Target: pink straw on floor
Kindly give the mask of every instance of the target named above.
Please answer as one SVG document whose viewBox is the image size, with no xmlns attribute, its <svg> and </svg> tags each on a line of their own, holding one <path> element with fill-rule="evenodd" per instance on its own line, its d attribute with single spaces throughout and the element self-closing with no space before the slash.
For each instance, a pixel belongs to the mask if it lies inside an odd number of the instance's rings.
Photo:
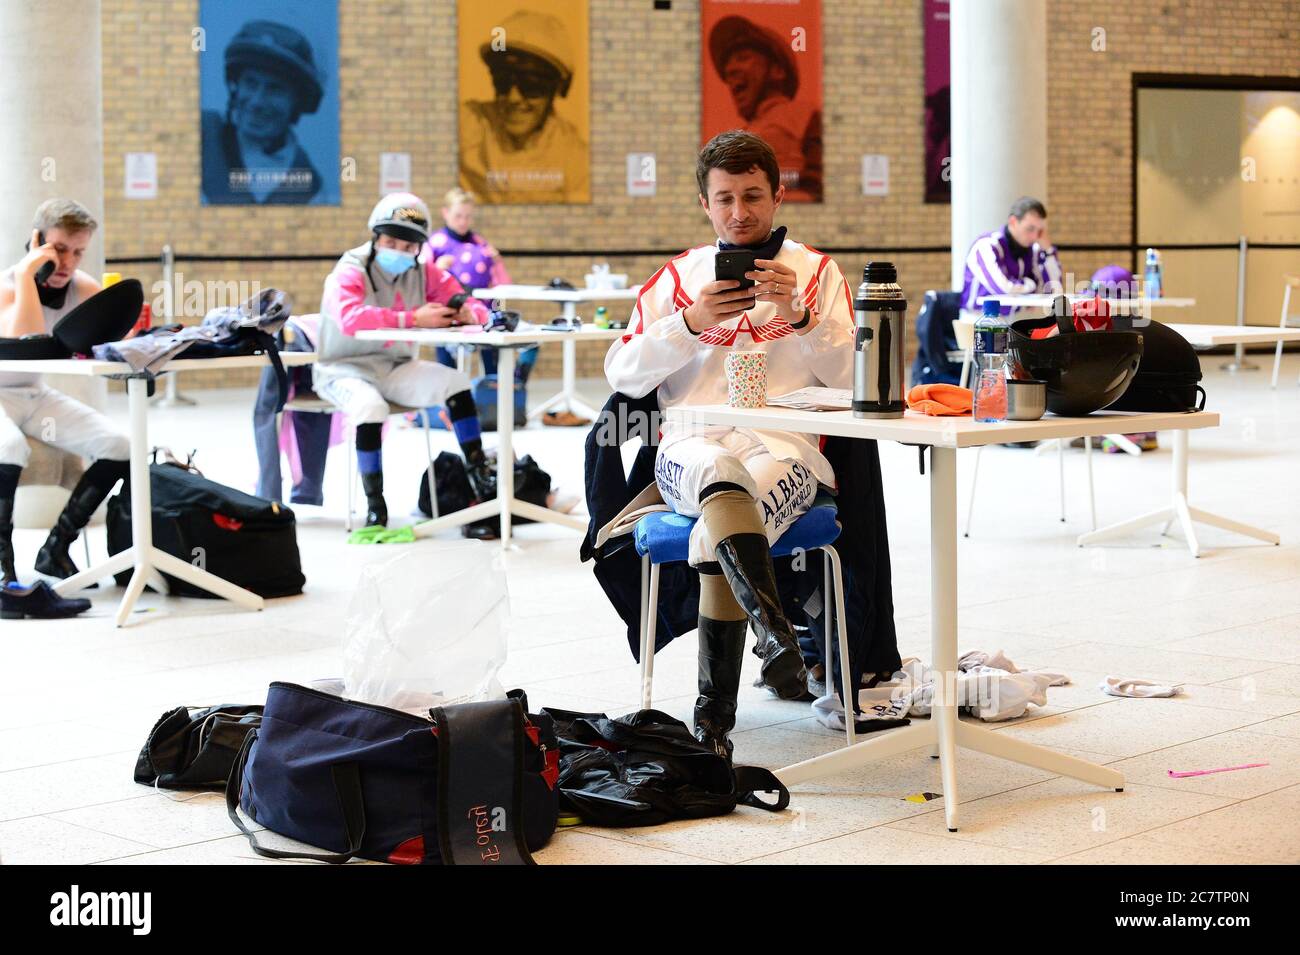
<svg viewBox="0 0 1300 955">
<path fill-rule="evenodd" d="M 1167 771 L 1169 778 L 1180 778 L 1193 777 L 1225 772 L 1253 768 L 1268 766 L 1267 762 L 1256 763 L 1233 766 L 1214 769 L 1179 772 L 1171 770 Z"/>
</svg>

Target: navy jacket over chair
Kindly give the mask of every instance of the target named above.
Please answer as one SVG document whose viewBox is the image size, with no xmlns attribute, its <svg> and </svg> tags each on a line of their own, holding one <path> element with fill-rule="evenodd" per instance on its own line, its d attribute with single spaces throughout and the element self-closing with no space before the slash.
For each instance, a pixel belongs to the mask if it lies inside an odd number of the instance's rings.
<svg viewBox="0 0 1300 955">
<path fill-rule="evenodd" d="M 892 672 L 901 665 L 894 621 L 887 525 L 878 449 L 875 441 L 828 437 L 822 451 L 836 472 L 840 485 L 836 500 L 843 532 L 836 545 L 842 559 L 849 635 L 851 677 L 856 685 L 863 673 Z M 616 431 L 611 422 L 657 422 L 659 410 L 656 391 L 637 400 L 617 392 L 609 398 L 585 442 L 585 487 L 590 523 L 580 551 L 581 560 L 595 559 L 593 571 L 605 594 L 627 626 L 627 638 L 634 658 L 639 652 L 641 565 L 630 534 L 612 539 L 599 552 L 594 544 L 599 531 L 653 480 L 658 433 L 645 433 L 630 471 L 625 474 L 620 446 L 600 439 Z M 679 635 L 697 629 L 699 586 L 697 573 L 684 563 L 661 566 L 656 651 Z M 794 569 L 789 558 L 775 560 L 777 579 L 791 622 L 806 621 L 819 647 L 824 646 L 823 613 L 813 617 L 802 612 L 804 602 L 822 586 L 822 561 L 813 559 L 801 570 Z"/>
</svg>

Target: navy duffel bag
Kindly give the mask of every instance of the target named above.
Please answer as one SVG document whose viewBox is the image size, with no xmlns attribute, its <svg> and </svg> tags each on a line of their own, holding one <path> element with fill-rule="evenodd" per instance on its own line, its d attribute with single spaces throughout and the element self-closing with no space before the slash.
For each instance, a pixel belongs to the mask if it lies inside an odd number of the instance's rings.
<svg viewBox="0 0 1300 955">
<path fill-rule="evenodd" d="M 269 857 L 343 863 L 354 857 L 405 864 L 532 864 L 530 851 L 543 847 L 555 830 L 558 813 L 558 745 L 549 716 L 527 714 L 524 693 L 514 690 L 506 700 L 462 704 L 432 709 L 429 718 L 349 700 L 295 684 L 271 683 L 260 728 L 249 735 L 226 785 L 227 812 L 258 854 Z M 323 854 L 265 848 L 238 816 L 238 809 L 271 831 L 329 851 Z"/>
</svg>

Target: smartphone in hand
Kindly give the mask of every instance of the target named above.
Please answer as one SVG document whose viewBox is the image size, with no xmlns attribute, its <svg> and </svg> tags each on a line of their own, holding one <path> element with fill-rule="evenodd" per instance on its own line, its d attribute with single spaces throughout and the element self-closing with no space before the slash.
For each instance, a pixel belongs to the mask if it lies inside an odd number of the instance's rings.
<svg viewBox="0 0 1300 955">
<path fill-rule="evenodd" d="M 722 280 L 727 279 L 739 281 L 738 289 L 745 289 L 755 287 L 755 281 L 745 277 L 745 272 L 756 271 L 755 252 L 748 250 L 735 250 L 731 251 L 719 251 L 715 257 L 715 279 Z M 753 308 L 756 303 L 756 299 L 751 298 L 745 308 Z"/>
<path fill-rule="evenodd" d="M 46 262 L 35 273 L 34 280 L 37 285 L 45 285 L 50 277 L 56 269 L 56 263 L 52 262 Z M 46 244 L 46 238 L 41 231 L 38 235 L 38 240 L 40 245 Z"/>
<path fill-rule="evenodd" d="M 756 270 L 754 252 L 747 250 L 719 251 L 715 258 L 715 280 L 732 279 L 740 282 L 739 289 L 749 288 L 755 285 L 754 280 L 745 277 L 745 273 Z"/>
</svg>

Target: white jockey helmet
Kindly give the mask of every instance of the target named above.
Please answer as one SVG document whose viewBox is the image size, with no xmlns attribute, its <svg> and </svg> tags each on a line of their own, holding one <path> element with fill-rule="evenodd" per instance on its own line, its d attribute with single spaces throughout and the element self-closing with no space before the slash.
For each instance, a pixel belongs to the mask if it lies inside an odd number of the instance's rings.
<svg viewBox="0 0 1300 955">
<path fill-rule="evenodd" d="M 405 241 L 420 243 L 426 242 L 429 236 L 431 219 L 428 207 L 421 199 L 410 193 L 397 192 L 388 194 L 379 201 L 370 214 L 368 225 L 372 233 L 386 234 Z"/>
</svg>

